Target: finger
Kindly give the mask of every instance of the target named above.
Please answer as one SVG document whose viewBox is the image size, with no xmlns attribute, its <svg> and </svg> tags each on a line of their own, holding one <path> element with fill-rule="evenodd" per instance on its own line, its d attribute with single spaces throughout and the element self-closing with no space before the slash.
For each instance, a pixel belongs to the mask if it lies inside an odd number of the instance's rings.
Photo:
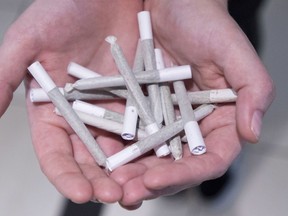
<svg viewBox="0 0 288 216">
<path fill-rule="evenodd" d="M 29 106 L 29 111 L 34 113 L 30 117 L 33 142 L 39 161 L 43 171 L 48 178 L 63 195 L 77 203 L 81 203 L 96 199 L 104 203 L 112 203 L 120 200 L 122 196 L 122 189 L 117 183 L 106 174 L 105 170 L 97 165 L 85 146 L 80 140 L 78 136 L 72 131 L 61 117 L 51 115 L 54 106 L 50 104 L 48 105 Z M 33 109 L 37 106 L 37 110 Z"/>
<path fill-rule="evenodd" d="M 41 143 L 36 141 L 35 148 L 43 171 L 47 176 L 48 178 L 63 195 L 77 203 L 81 203 L 96 199 L 103 203 L 111 203 L 119 201 L 122 196 L 122 189 L 115 181 L 108 176 L 104 170 L 97 165 L 84 145 L 75 134 L 67 138 L 67 131 L 58 128 L 53 130 L 46 126 L 46 128 L 41 127 L 41 131 L 45 133 L 49 130 L 48 134 L 57 134 L 57 136 L 49 136 L 44 138 Z M 41 134 L 37 133 L 37 141 L 41 138 Z"/>
<path fill-rule="evenodd" d="M 127 210 L 131 210 L 129 211 L 135 210 L 141 207 L 142 206 L 142 202 L 134 205 L 126 206 L 121 203 L 119 203 L 120 205 L 121 206 Z"/>
<path fill-rule="evenodd" d="M 121 199 L 123 194 L 121 186 L 111 177 L 105 169 L 98 166 L 95 162 L 93 158 L 85 146 L 80 140 L 78 136 L 74 135 L 70 136 L 73 146 L 74 157 L 81 170 L 83 176 L 85 176 L 92 186 L 93 194 L 93 200 L 97 200 L 102 203 L 113 203 L 117 202 Z M 107 156 L 112 152 L 120 148 L 123 148 L 123 144 L 116 139 L 112 137 L 108 137 L 101 135 L 99 135 L 96 140 L 101 147 Z"/>
<path fill-rule="evenodd" d="M 239 153 L 242 146 L 241 141 L 232 137 L 236 135 L 235 127 L 228 126 L 211 132 L 205 139 L 205 142 L 207 146 L 207 153 L 200 156 L 187 156 L 187 150 L 183 159 L 173 162 L 175 163 L 166 164 L 159 166 L 155 165 L 155 168 L 149 170 L 144 174 L 144 183 L 148 189 L 161 190 L 173 186 L 177 190 L 197 185 L 206 180 L 216 178 L 224 174 L 228 167 Z"/>
<path fill-rule="evenodd" d="M 0 116 L 5 112 L 11 101 L 13 96 L 13 93 L 19 85 L 23 79 L 26 73 L 27 66 L 29 65 L 30 59 L 32 59 L 34 55 L 35 50 L 31 49 L 29 42 L 25 41 L 25 37 L 21 38 L 18 37 L 21 35 L 11 31 L 7 33 L 0 47 L 0 93 L 1 91 L 0 98 Z"/>
<path fill-rule="evenodd" d="M 31 104 L 28 100 L 28 111 L 33 145 L 42 170 L 49 180 L 58 190 L 64 196 L 77 203 L 87 202 L 93 198 L 93 188 L 88 179 L 84 177 L 80 168 L 74 158 L 74 154 L 71 139 L 68 134 L 68 131 L 71 135 L 72 132 L 62 118 L 52 114 L 53 112 L 54 106 L 50 104 L 45 104 L 37 105 Z"/>
<path fill-rule="evenodd" d="M 120 202 L 121 206 L 122 206 L 127 209 L 135 208 L 133 207 L 138 207 L 144 200 L 148 199 L 152 199 L 157 197 L 161 194 L 153 194 L 153 193 L 152 189 L 151 191 L 146 188 L 143 182 L 143 178 L 141 177 L 137 177 L 132 180 L 128 182 L 123 186 L 123 190 L 124 192 L 122 200 Z"/>
<path fill-rule="evenodd" d="M 94 159 L 91 155 L 86 147 L 81 141 L 77 135 L 70 136 L 73 146 L 74 157 L 80 167 L 83 174 L 89 181 L 92 185 L 93 189 L 94 197 L 93 199 L 103 203 L 113 203 L 119 201 L 122 197 L 122 189 L 120 185 L 110 176 L 108 172 L 104 167 L 100 167 L 96 164 Z M 113 136 L 109 133 L 104 133 L 97 136 L 96 141 L 101 147 L 101 148 L 107 156 L 114 152 L 114 151 L 118 149 L 123 148 L 122 142 L 117 139 L 118 137 Z M 98 135 L 100 132 L 98 130 Z"/>
<path fill-rule="evenodd" d="M 110 175 L 118 184 L 122 185 L 122 186 L 132 179 L 136 178 L 143 175 L 143 174 L 155 164 L 159 165 L 164 164 L 168 162 L 172 162 L 174 160 L 170 156 L 158 158 L 153 152 L 152 155 L 150 155 L 146 154 L 139 158 L 125 165 L 121 166 L 113 171 Z"/>
<path fill-rule="evenodd" d="M 161 190 L 155 189 L 156 190 L 146 187 L 146 186 L 143 181 L 143 176 L 139 176 L 126 183 L 123 187 L 124 192 L 123 197 L 120 203 L 122 207 L 123 207 L 129 210 L 139 208 L 144 200 L 149 200 L 154 199 L 163 195 L 170 195 L 175 193 L 175 191 L 180 191 L 182 187 L 182 191 L 185 187 L 183 186 L 177 186 L 177 188 L 173 187 L 175 186 L 170 186 L 165 188 L 159 189 Z"/>
<path fill-rule="evenodd" d="M 232 162 L 239 153 L 241 149 L 242 145 L 241 141 L 238 136 L 235 124 L 235 110 L 234 106 L 225 106 L 216 110 L 216 111 L 201 122 L 201 129 L 205 137 L 205 142 L 207 146 L 207 153 L 200 156 L 192 156 L 186 144 L 184 147 L 184 155 L 183 159 L 176 161 L 166 158 L 159 158 L 151 156 L 147 158 L 140 159 L 137 163 L 140 163 L 148 169 L 143 175 L 135 176 L 135 178 L 131 179 L 123 185 L 124 195 L 122 201 L 121 201 L 123 205 L 134 205 L 146 199 L 151 199 L 161 195 L 166 195 L 175 193 L 189 187 L 198 185 L 203 181 L 221 176 L 227 169 Z"/>
<path fill-rule="evenodd" d="M 123 207 L 130 210 L 132 209 L 139 208 L 141 204 L 144 199 L 152 199 L 158 197 L 162 193 L 166 193 L 163 191 L 154 191 L 147 189 L 143 182 L 143 177 L 145 174 L 145 172 L 156 164 L 159 166 L 162 164 L 169 163 L 173 161 L 170 157 L 163 158 L 159 158 L 154 155 L 142 157 L 133 162 L 118 168 L 112 172 L 111 177 L 117 181 L 123 188 L 123 197 L 120 203 Z"/>
<path fill-rule="evenodd" d="M 130 180 L 139 176 L 142 176 L 145 172 L 147 169 L 148 168 L 144 165 L 139 163 L 130 163 L 128 164 L 127 164 L 118 168 L 110 174 L 110 177 L 114 179 L 118 184 L 123 186 L 126 183 Z"/>
<path fill-rule="evenodd" d="M 273 83 L 267 71 L 249 42 L 242 38 L 242 41 L 231 47 L 228 53 L 230 53 L 230 57 L 227 57 L 227 61 L 225 64 L 224 71 L 228 81 L 232 86 L 233 89 L 237 91 L 238 96 L 236 105 L 237 111 L 236 120 L 237 118 L 237 127 L 243 138 L 250 142 L 257 142 L 260 136 L 261 130 L 262 119 L 264 115 L 274 98 L 275 94 Z"/>
<path fill-rule="evenodd" d="M 217 177 L 222 173 L 223 161 L 217 156 L 211 153 L 208 153 L 200 159 L 197 157 L 192 157 L 181 159 L 181 161 L 173 163 L 160 166 L 156 166 L 150 170 L 145 173 L 144 180 L 144 185 L 151 190 L 165 190 L 173 185 L 174 193 L 186 188 L 198 185 L 204 180 L 211 179 Z"/>
<path fill-rule="evenodd" d="M 97 200 L 102 203 L 114 203 L 119 201 L 122 197 L 122 189 L 119 184 L 112 179 L 107 174 L 103 169 L 99 167 L 94 164 L 92 165 L 84 164 L 80 164 L 80 167 L 84 176 L 88 179 L 91 184 L 93 188 L 93 200 Z"/>
<path fill-rule="evenodd" d="M 48 178 L 53 185 L 58 189 L 61 194 L 74 202 L 79 203 L 83 203 L 88 201 L 93 198 L 93 189 L 91 184 L 88 179 L 84 177 L 81 170 L 73 157 L 72 145 L 66 131 L 60 128 L 56 128 L 55 126 L 41 123 L 33 124 L 32 128 L 32 137 L 33 143 L 41 168 L 43 172 Z"/>
</svg>

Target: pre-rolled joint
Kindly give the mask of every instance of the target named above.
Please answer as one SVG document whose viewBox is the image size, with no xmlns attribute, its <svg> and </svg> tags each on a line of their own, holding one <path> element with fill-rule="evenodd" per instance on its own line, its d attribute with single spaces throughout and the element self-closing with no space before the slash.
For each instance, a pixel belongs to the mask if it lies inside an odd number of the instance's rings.
<svg viewBox="0 0 288 216">
<path fill-rule="evenodd" d="M 106 169 L 107 169 L 112 172 L 112 171 L 121 166 L 135 159 L 140 156 L 141 156 L 141 152 L 138 146 L 134 144 L 130 146 L 111 156 L 106 159 Z"/>
<path fill-rule="evenodd" d="M 67 70 L 68 74 L 77 78 L 82 79 L 96 77 L 102 76 L 96 72 L 89 69 L 78 64 L 74 62 L 70 62 L 68 65 Z"/>
<path fill-rule="evenodd" d="M 235 102 L 237 98 L 237 93 L 232 89 L 221 89 L 217 90 L 211 90 L 210 93 L 210 99 L 211 103 L 229 102 Z"/>
<path fill-rule="evenodd" d="M 154 148 L 154 152 L 155 151 L 157 157 L 164 157 L 170 154 L 171 152 L 171 151 L 167 144 L 165 143 L 163 144 L 158 147 Z"/>
<path fill-rule="evenodd" d="M 78 100 L 75 100 L 72 105 L 73 109 L 79 111 L 92 115 L 99 117 L 103 117 L 105 114 L 105 109 L 101 107 L 82 101 Z"/>
<path fill-rule="evenodd" d="M 150 135 L 157 132 L 158 130 L 159 132 L 159 128 L 157 124 L 158 123 L 153 123 L 148 125 L 145 127 L 145 129 L 146 133 Z"/>
<path fill-rule="evenodd" d="M 157 48 L 155 48 L 154 51 L 155 55 L 156 65 L 158 70 L 166 68 L 165 67 L 163 57 L 161 49 Z"/>
<path fill-rule="evenodd" d="M 167 144 L 166 143 L 162 143 L 164 144 L 157 146 L 159 147 L 154 148 L 155 154 L 156 152 L 157 157 L 164 157 L 170 154 L 171 152 Z M 158 123 L 153 123 L 151 124 L 146 126 L 145 129 L 146 133 L 149 135 L 156 133 L 158 130 L 159 132 L 159 128 L 157 124 Z"/>
<path fill-rule="evenodd" d="M 45 89 L 39 88 L 32 88 L 29 92 L 30 101 L 34 103 L 39 102 L 48 102 L 50 101 L 51 103 L 51 100 L 48 95 L 44 90 Z M 59 88 L 59 90 L 64 96 L 64 90 L 63 88 Z"/>
<path fill-rule="evenodd" d="M 194 155 L 201 155 L 205 153 L 206 153 L 206 146 L 196 146 L 195 148 L 191 150 L 191 153 Z"/>
<path fill-rule="evenodd" d="M 167 68 L 161 69 L 160 68 L 159 73 L 160 81 L 163 82 L 167 82 L 171 81 L 188 79 L 192 78 L 192 71 L 190 65 L 182 65 L 184 66 L 179 66 Z"/>
<path fill-rule="evenodd" d="M 201 120 L 213 112 L 217 107 L 216 105 L 212 104 L 203 104 L 201 105 L 194 110 L 195 117 L 196 121 L 200 121 Z"/>
<path fill-rule="evenodd" d="M 193 155 L 200 155 L 205 153 L 206 151 L 206 146 L 201 132 L 197 121 L 189 121 L 191 122 L 187 122 L 184 126 L 184 130 L 187 137 L 188 144 L 190 151 Z"/>
<path fill-rule="evenodd" d="M 125 111 L 123 123 L 123 131 L 121 135 L 122 138 L 126 140 L 132 140 L 135 138 L 137 126 L 138 120 L 138 115 L 137 108 L 134 106 L 127 106 L 125 109 Z"/>
<path fill-rule="evenodd" d="M 138 20 L 139 29 L 140 35 L 140 39 L 143 40 L 149 39 L 153 39 L 152 29 L 151 22 L 150 12 L 148 11 L 142 11 L 137 14 Z"/>
<path fill-rule="evenodd" d="M 111 35 L 110 35 L 106 37 L 105 40 L 107 42 L 112 45 L 116 43 L 117 39 L 115 36 Z"/>
<path fill-rule="evenodd" d="M 65 92 L 69 92 L 68 93 L 73 91 L 74 89 L 74 87 L 72 83 L 66 83 L 64 89 Z"/>
<path fill-rule="evenodd" d="M 43 67 L 38 60 L 28 67 L 28 69 L 29 71 L 38 83 L 44 90 L 46 93 L 56 88 L 56 86 L 54 82 Z"/>
</svg>

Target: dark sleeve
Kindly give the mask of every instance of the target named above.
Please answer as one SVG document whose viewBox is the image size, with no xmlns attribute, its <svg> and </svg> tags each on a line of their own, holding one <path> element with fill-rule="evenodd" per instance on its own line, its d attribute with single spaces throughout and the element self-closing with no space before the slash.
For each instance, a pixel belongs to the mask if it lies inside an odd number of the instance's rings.
<svg viewBox="0 0 288 216">
<path fill-rule="evenodd" d="M 261 9 L 264 4 L 265 0 L 229 0 L 228 2 L 228 6 L 229 12 L 245 33 L 257 51 L 259 48 L 261 44 L 261 24 L 259 18 L 259 13 Z"/>
</svg>

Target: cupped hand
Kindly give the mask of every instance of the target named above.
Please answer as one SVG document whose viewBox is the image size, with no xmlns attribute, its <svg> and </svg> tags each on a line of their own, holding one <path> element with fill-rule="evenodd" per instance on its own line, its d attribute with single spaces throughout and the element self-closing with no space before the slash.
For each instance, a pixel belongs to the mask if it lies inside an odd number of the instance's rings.
<svg viewBox="0 0 288 216">
<path fill-rule="evenodd" d="M 106 74 L 117 73 L 111 56 L 109 45 L 104 42 L 105 37 L 112 35 L 117 36 L 119 42 L 123 47 L 126 55 L 131 63 L 136 47 L 138 38 L 136 13 L 142 9 L 143 5 L 142 1 L 129 0 L 125 1 L 92 1 L 85 0 L 73 1 L 68 0 L 58 1 L 54 0 L 50 1 L 38 0 L 33 3 L 13 24 L 6 34 L 3 43 L 0 48 L 0 78 L 0 86 L 1 90 L 0 101 L 0 115 L 4 113 L 12 98 L 13 92 L 26 75 L 26 85 L 28 92 L 31 87 L 40 87 L 27 73 L 26 68 L 36 60 L 40 62 L 58 86 L 63 87 L 65 83 L 76 81 L 67 75 L 66 68 L 71 60 L 100 73 Z M 27 96 L 27 104 L 33 144 L 42 169 L 48 178 L 63 195 L 75 202 L 82 203 L 91 200 L 98 200 L 104 202 L 115 202 L 121 199 L 123 192 L 121 186 L 107 175 L 103 168 L 98 167 L 82 143 L 63 119 L 53 114 L 54 106 L 50 103 L 32 104 Z M 123 146 L 120 141 L 109 134 L 95 130 L 91 130 L 97 141 L 102 147 L 108 156 Z M 104 104 L 118 111 L 122 109 L 120 104 Z"/>
<path fill-rule="evenodd" d="M 207 153 L 200 156 L 191 156 L 186 144 L 184 148 L 184 157 L 180 160 L 174 161 L 170 158 L 158 158 L 154 156 L 146 157 L 115 170 L 111 175 L 117 182 L 123 186 L 124 195 L 120 203 L 126 208 L 136 208 L 140 206 L 143 200 L 155 198 L 164 195 L 172 194 L 189 187 L 197 185 L 206 180 L 222 176 L 240 152 L 244 141 L 255 143 L 259 140 L 262 118 L 274 97 L 274 89 L 273 84 L 266 70 L 254 49 L 243 32 L 227 12 L 227 2 L 223 0 L 183 0 L 177 1 L 145 0 L 145 10 L 149 10 L 151 14 L 155 46 L 163 50 L 167 65 L 174 64 L 182 65 L 189 64 L 193 67 L 193 80 L 186 83 L 186 87 L 195 90 L 202 90 L 222 88 L 232 88 L 237 92 L 238 96 L 236 104 L 229 104 L 221 105 L 209 116 L 199 123 L 207 146 Z"/>
</svg>

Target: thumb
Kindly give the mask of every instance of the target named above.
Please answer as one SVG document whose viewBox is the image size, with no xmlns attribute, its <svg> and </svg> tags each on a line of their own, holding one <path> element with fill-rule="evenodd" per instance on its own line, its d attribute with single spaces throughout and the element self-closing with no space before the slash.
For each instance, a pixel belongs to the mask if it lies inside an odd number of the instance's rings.
<svg viewBox="0 0 288 216">
<path fill-rule="evenodd" d="M 236 116 L 237 128 L 240 133 L 244 139 L 250 142 L 254 143 L 258 142 L 261 134 L 262 122 L 265 113 L 272 102 L 274 97 L 274 88 L 271 80 L 262 76 L 262 81 L 259 81 L 251 76 L 251 83 L 249 83 L 238 90 L 238 96 L 236 104 Z M 252 80 L 256 80 L 253 83 Z"/>
<path fill-rule="evenodd" d="M 33 42 L 31 38 L 27 38 L 27 41 L 24 35 L 19 34 L 14 31 L 9 31 L 5 36 L 3 42 L 0 47 L 0 117 L 2 116 L 8 107 L 13 97 L 13 93 L 17 88 L 20 84 L 26 74 L 27 68 L 32 61 L 34 56 L 33 48 L 32 50 L 29 42 Z"/>
<path fill-rule="evenodd" d="M 233 89 L 237 92 L 238 96 L 236 104 L 236 116 L 237 128 L 240 134 L 246 141 L 254 143 L 258 142 L 260 136 L 263 116 L 274 99 L 275 93 L 273 82 L 257 54 L 252 47 L 253 46 L 246 43 L 237 49 L 236 50 L 228 61 L 230 66 L 225 69 L 225 75 L 229 83 L 231 84 Z"/>
</svg>

